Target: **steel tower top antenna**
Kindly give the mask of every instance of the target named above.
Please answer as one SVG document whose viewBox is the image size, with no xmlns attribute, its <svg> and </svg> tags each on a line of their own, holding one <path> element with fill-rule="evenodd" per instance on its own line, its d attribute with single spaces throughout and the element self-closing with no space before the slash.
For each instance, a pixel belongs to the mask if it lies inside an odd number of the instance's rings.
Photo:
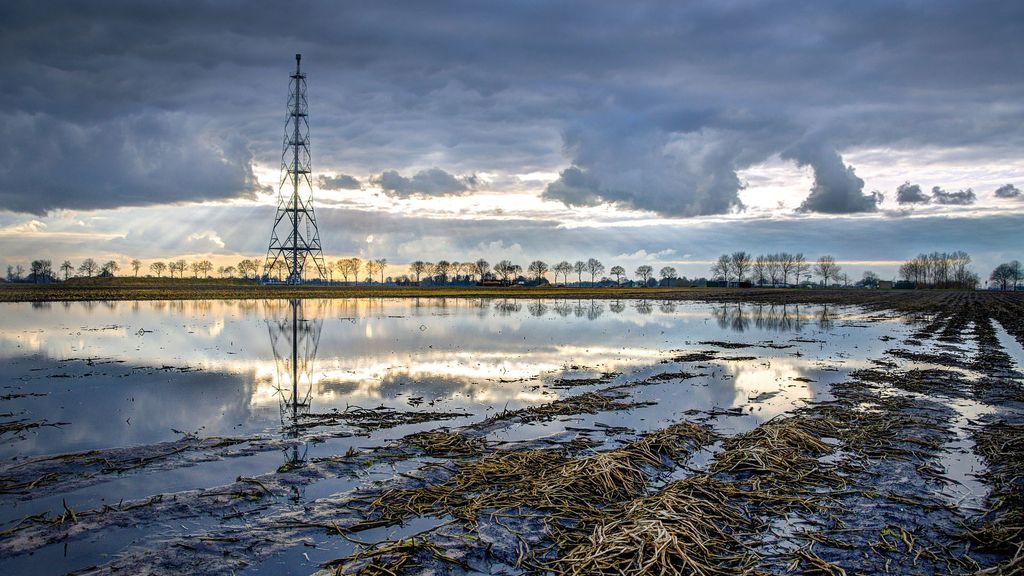
<svg viewBox="0 0 1024 576">
<path fill-rule="evenodd" d="M 301 54 L 296 54 L 296 71 L 291 77 L 285 128 L 278 206 L 264 267 L 264 280 L 269 281 L 287 271 L 286 283 L 299 284 L 308 279 L 328 280 L 312 200 L 312 178 L 307 99 L 306 94 L 306 77 L 301 70 Z M 305 273 L 310 262 L 309 274 Z"/>
</svg>

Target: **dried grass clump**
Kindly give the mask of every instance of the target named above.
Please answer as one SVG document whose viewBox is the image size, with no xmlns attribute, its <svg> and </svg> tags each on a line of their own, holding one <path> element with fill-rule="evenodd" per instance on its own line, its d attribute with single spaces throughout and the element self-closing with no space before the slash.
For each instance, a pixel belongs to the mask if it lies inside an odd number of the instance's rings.
<svg viewBox="0 0 1024 576">
<path fill-rule="evenodd" d="M 1024 425 L 1000 421 L 986 425 L 975 433 L 976 447 L 988 463 L 994 486 L 990 499 L 993 505 L 992 515 L 994 519 L 975 529 L 967 532 L 965 536 L 983 549 L 1013 554 L 1010 560 L 978 574 L 1024 574 L 1024 494 L 1024 460 L 1020 457 L 1024 452 Z"/>
<path fill-rule="evenodd" d="M 751 431 L 726 440 L 723 452 L 718 455 L 711 467 L 712 473 L 749 474 L 753 491 L 763 490 L 772 491 L 773 486 L 786 484 L 798 485 L 843 484 L 842 479 L 816 458 L 833 453 L 833 448 L 812 434 L 811 430 L 818 432 L 827 425 L 822 421 L 799 417 L 792 417 L 771 421 Z"/>
<path fill-rule="evenodd" d="M 596 414 L 600 412 L 624 410 L 655 404 L 652 402 L 641 402 L 623 401 L 629 396 L 620 390 L 612 389 L 605 389 L 573 396 L 548 403 L 512 411 L 506 410 L 493 416 L 481 424 L 485 425 L 514 418 L 521 422 L 547 421 L 557 416 L 584 414 Z"/>
<path fill-rule="evenodd" d="M 650 433 L 638 440 L 622 448 L 622 451 L 630 453 L 649 465 L 658 467 L 664 465 L 664 460 L 676 461 L 687 455 L 694 448 L 711 444 L 718 438 L 717 434 L 709 428 L 689 422 L 682 422 Z"/>
<path fill-rule="evenodd" d="M 487 445 L 484 438 L 471 438 L 459 433 L 442 430 L 437 431 L 428 431 L 412 434 L 404 438 L 404 443 L 409 446 L 420 449 L 428 456 L 447 458 L 458 458 L 478 456 L 486 449 Z"/>
<path fill-rule="evenodd" d="M 728 504 L 720 482 L 703 475 L 669 483 L 659 494 L 635 499 L 615 512 L 606 514 L 595 521 L 588 536 L 579 539 L 577 533 L 567 530 L 562 533 L 562 556 L 545 567 L 558 574 L 569 575 L 614 574 L 672 574 L 689 573 L 711 575 L 729 575 L 741 572 L 752 563 L 753 557 L 739 552 L 743 546 L 736 535 L 752 527 L 743 512 Z"/>
<path fill-rule="evenodd" d="M 712 442 L 716 435 L 708 429 L 691 423 L 680 423 L 652 433 L 621 448 L 574 459 L 557 450 L 531 450 L 493 453 L 476 460 L 463 462 L 447 482 L 435 486 L 386 490 L 373 503 L 373 522 L 395 523 L 409 517 L 442 512 L 466 522 L 474 522 L 482 510 L 500 511 L 525 508 L 545 511 L 557 519 L 573 519 L 600 512 L 604 508 L 640 495 L 647 487 L 645 468 L 665 466 L 665 459 L 679 459 L 687 449 Z"/>
</svg>

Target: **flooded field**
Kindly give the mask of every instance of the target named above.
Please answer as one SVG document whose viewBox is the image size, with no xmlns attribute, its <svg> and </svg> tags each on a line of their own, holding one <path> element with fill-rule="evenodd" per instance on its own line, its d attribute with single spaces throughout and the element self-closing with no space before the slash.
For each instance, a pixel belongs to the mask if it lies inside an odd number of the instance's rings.
<svg viewBox="0 0 1024 576">
<path fill-rule="evenodd" d="M 304 574 L 701 572 L 706 573 L 968 573 L 1001 563 L 1020 567 L 1021 475 L 1014 455 L 1022 449 L 1022 351 L 1017 326 L 976 306 L 941 306 L 911 312 L 835 304 L 701 303 L 682 301 L 452 298 L 349 299 L 324 300 L 0 303 L 0 574 Z"/>
</svg>

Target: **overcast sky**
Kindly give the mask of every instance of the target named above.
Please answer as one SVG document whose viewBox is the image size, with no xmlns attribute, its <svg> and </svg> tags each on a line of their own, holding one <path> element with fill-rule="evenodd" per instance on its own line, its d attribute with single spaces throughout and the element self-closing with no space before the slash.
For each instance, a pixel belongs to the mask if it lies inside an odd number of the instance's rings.
<svg viewBox="0 0 1024 576">
<path fill-rule="evenodd" d="M 802 251 L 812 258 L 831 252 L 854 274 L 869 268 L 891 277 L 896 262 L 923 251 L 967 249 L 984 277 L 995 264 L 1024 254 L 1024 1 L 705 2 L 138 2 L 6 2 L 0 5 L 0 265 L 33 259 L 210 257 L 220 262 L 264 255 L 275 208 L 289 76 L 300 51 L 308 82 L 316 209 L 327 257 L 384 257 L 400 266 L 413 259 L 570 260 L 595 256 L 608 265 L 670 264 L 690 275 L 707 273 L 707 262 L 724 251 Z"/>
</svg>

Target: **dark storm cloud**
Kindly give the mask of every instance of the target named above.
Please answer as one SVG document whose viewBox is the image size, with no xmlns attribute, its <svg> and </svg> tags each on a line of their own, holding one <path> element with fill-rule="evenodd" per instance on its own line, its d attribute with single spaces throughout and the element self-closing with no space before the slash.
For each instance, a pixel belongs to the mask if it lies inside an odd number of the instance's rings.
<svg viewBox="0 0 1024 576">
<path fill-rule="evenodd" d="M 339 174 L 335 176 L 322 176 L 318 177 L 318 184 L 320 188 L 331 190 L 356 190 L 361 189 L 362 185 L 358 179 L 350 175 L 344 174 Z"/>
<path fill-rule="evenodd" d="M 476 182 L 476 176 L 459 178 L 437 167 L 420 171 L 409 177 L 403 176 L 394 170 L 385 171 L 379 177 L 373 180 L 389 195 L 407 197 L 412 195 L 435 196 L 456 195 L 468 192 Z"/>
<path fill-rule="evenodd" d="M 1022 2 L 897 2 L 877 0 L 853 3 L 475 2 L 302 3 L 299 7 L 277 2 L 4 2 L 0 10 L 0 208 L 38 213 L 58 207 L 90 208 L 236 197 L 253 193 L 252 161 L 277 165 L 287 78 L 295 51 L 305 53 L 315 166 L 351 174 L 409 173 L 427 165 L 458 174 L 489 172 L 525 173 L 572 167 L 545 195 L 574 205 L 608 201 L 671 215 L 719 214 L 739 208 L 740 170 L 779 154 L 814 169 L 816 182 L 802 209 L 834 213 L 872 211 L 876 204 L 840 156 L 855 147 L 950 147 L 984 157 L 988 150 L 1021 150 L 1024 124 L 1024 43 L 990 40 L 1021 37 L 1024 8 Z"/>
<path fill-rule="evenodd" d="M 1022 192 L 1015 185 L 1011 184 L 1007 184 L 1000 187 L 994 193 L 996 197 L 1003 198 L 1017 198 L 1021 196 Z"/>
<path fill-rule="evenodd" d="M 573 159 L 573 165 L 561 172 L 560 178 L 546 187 L 543 196 L 572 205 L 592 205 L 602 202 L 611 202 L 673 216 L 693 216 L 725 213 L 742 206 L 738 196 L 741 184 L 735 170 L 741 165 L 739 158 L 741 134 L 716 130 L 676 134 L 670 133 L 644 119 L 622 114 L 605 119 L 591 118 L 586 126 L 578 125 L 564 135 L 566 150 Z M 620 123 L 617 129 L 608 125 L 616 120 Z"/>
<path fill-rule="evenodd" d="M 795 160 L 799 166 L 810 166 L 814 174 L 814 182 L 809 195 L 800 206 L 800 211 L 842 214 L 876 211 L 882 196 L 875 192 L 868 194 L 863 193 L 864 181 L 856 175 L 853 167 L 845 164 L 839 154 L 825 145 L 818 143 L 801 143 L 783 153 L 783 158 Z"/>
<path fill-rule="evenodd" d="M 948 192 L 937 186 L 932 188 L 932 197 L 937 204 L 950 205 L 970 205 L 975 203 L 976 199 L 976 195 L 972 189 L 960 190 L 956 192 Z"/>
<path fill-rule="evenodd" d="M 897 187 L 897 194 L 896 199 L 899 204 L 916 204 L 929 203 L 931 199 L 927 193 L 923 192 L 920 186 L 916 184 L 912 184 L 906 182 Z"/>
</svg>

